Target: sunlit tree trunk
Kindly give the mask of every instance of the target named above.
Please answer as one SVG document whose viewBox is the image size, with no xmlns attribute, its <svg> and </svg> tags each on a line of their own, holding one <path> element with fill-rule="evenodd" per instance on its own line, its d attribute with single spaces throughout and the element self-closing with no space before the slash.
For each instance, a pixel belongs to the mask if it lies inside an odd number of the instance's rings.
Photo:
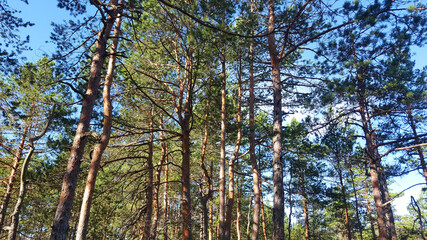
<svg viewBox="0 0 427 240">
<path fill-rule="evenodd" d="M 253 188 L 254 196 L 254 204 L 252 224 L 252 231 L 251 240 L 258 240 L 259 230 L 260 203 L 260 191 L 259 186 L 260 186 L 258 166 L 256 158 L 255 147 L 256 147 L 255 136 L 255 95 L 254 91 L 255 85 L 253 60 L 254 54 L 254 43 L 252 39 L 250 46 L 249 52 L 250 56 L 249 77 L 249 122 L 250 134 L 249 138 L 250 144 L 249 149 L 251 166 L 252 168 Z"/>
<path fill-rule="evenodd" d="M 169 182 L 168 184 L 169 178 L 169 162 L 168 157 L 166 154 L 165 170 L 165 174 L 164 172 L 165 178 L 165 183 L 163 199 L 163 210 L 164 214 L 163 233 L 163 240 L 167 240 L 168 238 L 168 220 L 169 216 L 168 209 L 169 207 L 168 198 Z"/>
<path fill-rule="evenodd" d="M 29 162 L 34 151 L 34 146 L 30 146 L 30 149 L 23 163 L 20 179 L 20 189 L 18 199 L 13 213 L 12 214 L 12 220 L 10 230 L 9 228 L 8 240 L 15 240 L 16 238 L 19 220 L 20 210 L 22 206 L 26 191 L 26 176 Z"/>
<path fill-rule="evenodd" d="M 240 187 L 240 177 L 241 176 L 237 175 L 236 182 L 237 193 L 236 200 L 237 213 L 236 226 L 237 240 L 241 240 L 241 215 L 242 217 L 241 209 L 241 205 L 240 194 L 241 196 Z M 239 171 L 239 163 L 237 160 L 236 167 L 237 171 Z"/>
<path fill-rule="evenodd" d="M 252 233 L 252 235 L 250 234 L 251 218 L 250 219 L 251 213 L 252 199 L 252 195 L 249 200 L 248 208 L 247 221 L 247 226 L 246 231 L 247 239 L 250 240 L 253 235 Z"/>
<path fill-rule="evenodd" d="M 3 196 L 3 200 L 1 208 L 0 217 L 0 234 L 3 230 L 3 227 L 7 210 L 12 192 L 13 187 L 21 158 L 22 158 L 23 152 L 25 146 L 25 142 L 27 138 L 27 134 L 29 130 L 29 126 L 27 125 L 26 125 L 23 130 L 18 148 L 15 152 L 15 156 L 13 160 L 13 163 L 11 171 L 9 175 L 8 181 L 7 183 L 6 190 Z"/>
<path fill-rule="evenodd" d="M 220 152 L 220 161 L 219 184 L 219 207 L 218 205 L 219 211 L 219 240 L 226 240 L 226 215 L 225 188 L 226 184 L 225 179 L 225 170 L 226 166 L 225 151 L 226 126 L 226 78 L 225 53 L 222 53 L 222 59 L 221 63 L 222 67 L 222 73 L 221 80 L 222 78 L 221 87 L 221 129 Z"/>
<path fill-rule="evenodd" d="M 31 138 L 29 140 L 30 149 L 24 161 L 21 169 L 20 182 L 20 186 L 18 198 L 12 215 L 12 220 L 8 236 L 8 240 L 15 240 L 17 235 L 20 213 L 24 200 L 26 194 L 27 174 L 28 167 L 31 160 L 32 154 L 35 152 L 34 143 L 45 135 L 50 125 L 55 110 L 56 104 L 53 104 L 52 110 L 46 124 L 44 128 L 38 135 Z"/>
<path fill-rule="evenodd" d="M 309 240 L 311 239 L 310 232 L 309 215 L 308 210 L 308 206 L 306 193 L 304 183 L 305 185 L 304 180 L 301 174 L 302 174 L 300 171 L 299 183 L 300 181 L 300 188 L 302 199 L 303 208 L 304 218 L 305 240 Z"/>
<path fill-rule="evenodd" d="M 97 38 L 95 50 L 92 60 L 86 93 L 82 101 L 82 106 L 75 136 L 71 149 L 66 172 L 63 178 L 61 194 L 52 226 L 52 230 L 50 238 L 52 240 L 65 240 L 69 227 L 69 219 L 71 215 L 71 211 L 76 189 L 78 176 L 80 169 L 81 160 L 83 155 L 87 140 L 87 134 L 90 126 L 90 122 L 101 76 L 102 69 L 106 56 L 106 47 L 108 39 L 116 17 L 116 11 L 111 11 L 111 13 L 105 21 L 102 29 L 99 33 Z M 116 0 L 111 0 L 109 4 L 116 6 L 118 1 Z"/>
<path fill-rule="evenodd" d="M 113 42 L 111 48 L 107 72 L 104 83 L 103 93 L 104 109 L 104 113 L 103 132 L 99 143 L 95 146 L 89 168 L 85 191 L 83 197 L 80 214 L 76 237 L 77 240 L 81 240 L 86 239 L 86 237 L 90 212 L 93 195 L 95 188 L 97 174 L 99 170 L 101 158 L 108 144 L 110 138 L 112 123 L 112 106 L 110 93 L 111 91 L 111 86 L 113 81 L 115 64 L 118 45 L 118 39 L 120 32 L 121 18 L 118 14 L 116 21 L 116 25 L 115 25 Z"/>
<path fill-rule="evenodd" d="M 228 193 L 228 199 L 226 215 L 226 221 L 225 238 L 230 240 L 231 234 L 231 225 L 233 217 L 232 213 L 235 195 L 234 192 L 234 167 L 235 161 L 238 157 L 240 146 L 241 139 L 242 135 L 241 127 L 239 126 L 241 122 L 241 111 L 242 93 L 241 88 L 242 90 L 241 69 L 241 59 L 240 61 L 238 83 L 237 95 L 238 99 L 237 110 L 236 123 L 239 127 L 238 128 L 237 137 L 234 151 L 233 155 L 230 159 L 228 165 L 229 166 L 228 173 L 229 182 Z"/>
<path fill-rule="evenodd" d="M 261 216 L 263 232 L 264 240 L 267 240 L 266 225 L 265 213 L 264 206 L 264 200 L 262 190 L 262 183 L 260 180 L 260 202 L 261 212 Z"/>
<path fill-rule="evenodd" d="M 184 116 L 180 117 L 181 133 L 182 155 L 182 162 L 181 166 L 182 170 L 181 172 L 182 174 L 181 178 L 182 182 L 182 217 L 183 221 L 182 223 L 183 228 L 182 232 L 183 240 L 192 240 L 192 232 L 191 225 L 192 221 L 191 210 L 191 194 L 190 163 L 190 133 L 191 131 L 190 124 L 193 113 L 193 108 L 192 104 L 193 98 L 193 78 L 192 74 L 193 68 L 193 63 L 192 52 L 190 49 L 187 57 L 186 70 L 186 82 L 185 86 L 186 90 L 184 108 Z M 180 97 L 184 99 L 184 93 L 185 92 L 181 91 Z"/>
</svg>

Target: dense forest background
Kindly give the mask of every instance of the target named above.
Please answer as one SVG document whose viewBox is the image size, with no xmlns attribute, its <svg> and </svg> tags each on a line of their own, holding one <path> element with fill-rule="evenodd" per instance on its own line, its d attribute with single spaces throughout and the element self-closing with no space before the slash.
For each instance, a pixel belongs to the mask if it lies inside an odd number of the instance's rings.
<svg viewBox="0 0 427 240">
<path fill-rule="evenodd" d="M 427 214 L 427 169 L 424 156 L 427 137 L 426 69 L 415 62 L 415 49 L 424 48 L 427 40 L 427 2 L 378 0 L 372 1 L 284 0 L 57 0 L 57 6 L 71 14 L 68 21 L 53 20 L 50 44 L 56 48 L 33 63 L 24 59 L 31 50 L 31 37 L 24 34 L 33 24 L 20 15 L 7 0 L 0 0 L 0 174 L 1 180 L 0 239 L 15 239 L 269 239 L 355 239 L 425 239 Z M 423 186 L 420 196 L 410 196 L 407 215 L 396 215 L 395 200 L 405 192 L 392 192 L 389 185 L 407 175 L 421 175 L 422 182 L 407 182 L 408 189 Z M 34 0 L 19 0 L 28 4 Z"/>
</svg>

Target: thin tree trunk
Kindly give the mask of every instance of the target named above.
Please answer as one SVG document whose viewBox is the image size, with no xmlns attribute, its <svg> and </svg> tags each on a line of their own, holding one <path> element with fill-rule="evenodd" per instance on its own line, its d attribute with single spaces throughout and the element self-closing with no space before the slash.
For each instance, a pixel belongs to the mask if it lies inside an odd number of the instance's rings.
<svg viewBox="0 0 427 240">
<path fill-rule="evenodd" d="M 240 187 L 240 175 L 237 175 L 236 182 L 237 194 L 236 198 L 237 210 L 236 229 L 237 235 L 237 240 L 241 240 L 241 231 L 240 226 L 242 213 L 241 215 L 241 205 L 240 194 L 241 196 Z M 239 161 L 237 161 L 236 166 L 238 172 L 239 170 Z"/>
<path fill-rule="evenodd" d="M 208 200 L 212 198 L 213 186 L 211 178 L 212 174 L 212 166 L 211 169 L 211 173 L 210 177 L 206 167 L 205 160 L 207 146 L 208 136 L 208 119 L 210 107 L 210 101 L 208 98 L 206 105 L 205 119 L 204 130 L 204 136 L 200 161 L 200 165 L 202 169 L 204 177 L 208 184 L 208 193 L 205 195 L 203 195 L 203 189 L 201 189 L 201 210 L 202 214 L 201 235 L 201 239 L 207 240 L 208 236 L 208 231 L 209 223 L 208 208 L 207 203 L 208 205 Z M 211 77 L 208 81 L 209 86 L 208 91 L 209 93 L 211 90 Z"/>
<path fill-rule="evenodd" d="M 93 55 L 87 89 L 86 93 L 82 101 L 82 106 L 78 125 L 68 161 L 67 169 L 63 179 L 61 194 L 52 226 L 52 230 L 50 238 L 52 240 L 65 240 L 69 227 L 69 219 L 71 215 L 71 211 L 76 189 L 78 176 L 80 169 L 81 160 L 83 155 L 87 140 L 87 133 L 90 126 L 90 122 L 102 72 L 102 67 L 106 57 L 106 45 L 113 25 L 115 20 L 115 11 L 112 11 L 113 15 L 109 15 L 102 29 L 99 33 L 97 38 L 94 56 Z M 117 0 L 110 0 L 111 5 L 117 5 Z"/>
<path fill-rule="evenodd" d="M 288 226 L 288 240 L 291 240 L 292 222 L 292 213 L 293 209 L 292 192 L 292 163 L 290 164 L 291 166 L 289 170 L 289 171 L 291 174 L 290 175 L 288 186 L 289 204 L 289 209 Z"/>
<path fill-rule="evenodd" d="M 344 185 L 343 177 L 340 160 L 340 158 L 338 155 L 335 157 L 337 161 L 337 167 L 340 185 L 342 197 L 343 204 L 344 210 L 345 225 L 346 229 L 347 235 L 348 240 L 350 240 L 352 239 L 351 235 L 352 236 L 351 232 L 349 216 L 348 211 L 347 200 L 347 196 L 346 189 Z"/>
<path fill-rule="evenodd" d="M 156 180 L 153 197 L 153 211 L 154 211 L 153 215 L 152 226 L 151 239 L 156 239 L 157 235 L 157 230 L 159 214 L 160 210 L 159 197 L 160 189 L 161 177 L 161 173 L 163 165 L 164 165 L 167 153 L 167 149 L 164 137 L 163 131 L 160 131 L 160 137 L 161 141 L 162 153 L 161 158 L 157 167 L 155 176 Z M 163 123 L 164 122 L 160 121 L 160 125 L 163 130 Z"/>
<path fill-rule="evenodd" d="M 0 215 L 0 234 L 3 230 L 3 227 L 7 210 L 12 192 L 12 191 L 20 161 L 22 157 L 25 143 L 29 129 L 30 128 L 27 124 L 24 128 L 18 148 L 16 151 L 15 156 L 12 167 L 7 184 L 5 194 L 4 192 Z"/>
<path fill-rule="evenodd" d="M 97 174 L 99 170 L 101 158 L 109 142 L 111 133 L 112 121 L 112 106 L 110 93 L 113 80 L 117 49 L 118 47 L 118 39 L 120 32 L 121 19 L 120 12 L 117 16 L 114 32 L 113 42 L 111 47 L 107 73 L 105 78 L 103 90 L 104 112 L 103 132 L 99 143 L 95 146 L 89 168 L 85 191 L 83 197 L 76 236 L 76 240 L 82 240 L 86 239 L 90 212 L 93 195 L 95 188 Z"/>
<path fill-rule="evenodd" d="M 168 216 L 169 218 L 168 211 L 168 190 L 169 168 L 169 162 L 168 157 L 166 154 L 165 173 L 165 184 L 163 200 L 164 204 L 164 215 L 163 234 L 163 240 L 167 240 L 168 238 Z"/>
<path fill-rule="evenodd" d="M 52 119 L 56 104 L 53 104 L 52 110 L 49 117 L 45 127 L 40 134 L 36 136 L 29 139 L 30 145 L 30 149 L 23 163 L 21 171 L 20 180 L 20 189 L 17 201 L 12 216 L 12 221 L 8 236 L 8 240 L 15 240 L 17 233 L 19 221 L 19 217 L 20 213 L 26 193 L 26 189 L 27 179 L 26 181 L 28 167 L 31 160 L 32 155 L 34 151 L 34 142 L 35 142 L 44 136 L 48 129 L 50 125 Z"/>
<path fill-rule="evenodd" d="M 417 145 L 421 143 L 418 136 L 414 119 L 413 118 L 411 109 L 409 105 L 408 104 L 408 109 L 407 113 L 410 126 L 414 135 L 415 142 Z M 426 182 L 427 184 L 427 169 L 424 157 L 423 152 L 421 147 L 417 147 L 417 151 L 419 156 L 421 165 Z"/>
<path fill-rule="evenodd" d="M 307 198 L 304 185 L 304 180 L 300 172 L 300 176 L 299 179 L 301 191 L 303 208 L 304 218 L 305 237 L 306 240 L 310 240 L 311 239 L 310 235 L 309 218 L 307 199 Z"/>
<path fill-rule="evenodd" d="M 372 237 L 373 235 L 372 239 L 375 240 L 377 239 L 377 237 L 375 229 L 374 218 L 372 216 L 372 212 L 369 199 L 370 199 L 368 191 L 368 185 L 367 181 L 363 181 L 365 182 L 365 190 L 366 204 L 368 216 L 370 222 Z"/>
<path fill-rule="evenodd" d="M 276 41 L 274 32 L 275 30 L 275 11 L 274 0 L 269 0 L 268 3 L 268 47 L 272 69 L 273 93 L 273 162 L 272 160 L 273 168 L 273 240 L 284 240 L 284 199 L 283 176 L 283 168 L 281 158 L 281 139 L 282 117 L 281 100 L 282 102 L 280 72 L 280 64 L 276 47 Z"/>
<path fill-rule="evenodd" d="M 12 215 L 12 221 L 10 229 L 9 228 L 8 240 L 15 240 L 16 238 L 20 212 L 26 192 L 26 176 L 29 163 L 31 159 L 31 157 L 34 151 L 34 147 L 31 145 L 23 164 L 21 172 L 20 181 L 20 189 L 18 198 L 14 211 Z"/>
<path fill-rule="evenodd" d="M 267 240 L 266 225 L 265 216 L 264 205 L 262 189 L 262 182 L 260 182 L 260 198 L 261 212 L 262 224 L 264 240 Z"/>
<path fill-rule="evenodd" d="M 212 203 L 209 207 L 209 240 L 213 240 L 213 205 Z"/>
<path fill-rule="evenodd" d="M 361 240 L 363 240 L 363 230 L 361 221 L 359 213 L 359 198 L 358 198 L 356 189 L 355 185 L 354 174 L 352 168 L 351 160 L 348 162 L 350 163 L 349 170 L 351 175 L 351 179 L 352 185 L 353 193 L 355 200 L 355 206 L 356 216 L 359 228 L 358 226 L 359 231 L 360 239 Z"/>
<path fill-rule="evenodd" d="M 252 170 L 253 185 L 254 199 L 254 206 L 252 222 L 252 231 L 251 240 L 258 240 L 259 230 L 260 201 L 259 177 L 258 168 L 256 157 L 255 149 L 256 145 L 255 138 L 255 95 L 254 90 L 255 86 L 254 71 L 254 42 L 255 41 L 251 40 L 249 52 L 250 61 L 249 72 L 249 125 L 250 133 L 249 140 L 250 144 L 249 149 L 250 159 Z M 251 12 L 253 12 L 253 3 L 251 0 Z"/>
<path fill-rule="evenodd" d="M 148 145 L 147 167 L 148 173 L 147 185 L 146 196 L 146 209 L 144 218 L 143 223 L 143 231 L 141 235 L 141 240 L 150 239 L 151 233 L 152 218 L 153 208 L 153 184 L 154 180 L 153 151 L 154 134 L 153 131 L 153 122 L 154 108 L 152 108 L 150 116 L 150 126 L 149 124 L 150 135 Z"/>
<path fill-rule="evenodd" d="M 221 98 L 221 130 L 220 153 L 220 162 L 219 185 L 219 240 L 226 240 L 226 234 L 225 236 L 226 226 L 226 211 L 225 192 L 225 188 L 226 184 L 225 179 L 225 169 L 226 165 L 225 152 L 226 124 L 225 126 L 226 116 L 226 77 L 225 60 L 225 56 L 223 52 L 222 57 L 222 75 Z"/>
<path fill-rule="evenodd" d="M 232 213 L 234 201 L 234 165 L 235 161 L 238 157 L 239 152 L 242 133 L 240 125 L 241 121 L 241 103 L 242 95 L 241 90 L 242 86 L 241 75 L 241 61 L 240 61 L 238 81 L 238 87 L 237 91 L 238 99 L 238 103 L 237 108 L 238 110 L 236 118 L 236 125 L 238 125 L 238 129 L 236 142 L 234 152 L 232 156 L 229 161 L 229 169 L 228 174 L 229 180 L 228 195 L 228 199 L 226 215 L 226 220 L 225 239 L 229 240 L 231 236 L 231 226 L 233 215 Z"/>
<path fill-rule="evenodd" d="M 249 200 L 248 210 L 247 221 L 247 227 L 246 231 L 247 239 L 250 240 L 252 235 L 250 235 L 250 227 L 251 223 L 250 219 L 251 213 L 252 197 L 252 195 Z"/>
<path fill-rule="evenodd" d="M 187 102 L 185 105 L 184 113 L 185 117 L 181 122 L 182 134 L 181 138 L 182 146 L 182 165 L 181 163 L 182 171 L 182 207 L 183 229 L 182 233 L 183 235 L 183 240 L 191 240 L 192 236 L 191 223 L 192 223 L 191 216 L 191 195 L 190 166 L 190 121 L 192 114 L 192 93 L 191 82 L 189 79 L 187 94 Z"/>
</svg>

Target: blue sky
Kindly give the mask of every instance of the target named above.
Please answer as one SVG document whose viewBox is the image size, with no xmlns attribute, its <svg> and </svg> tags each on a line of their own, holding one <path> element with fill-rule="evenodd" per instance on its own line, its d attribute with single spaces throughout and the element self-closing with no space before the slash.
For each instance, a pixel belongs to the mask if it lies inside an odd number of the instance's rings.
<svg viewBox="0 0 427 240">
<path fill-rule="evenodd" d="M 24 19 L 24 21 L 29 21 L 35 24 L 33 27 L 29 27 L 22 29 L 20 33 L 24 36 L 29 35 L 30 37 L 30 45 L 33 50 L 25 53 L 28 61 L 32 61 L 34 62 L 39 59 L 45 54 L 49 55 L 54 52 L 55 49 L 54 44 L 48 42 L 50 39 L 50 33 L 52 30 L 51 21 L 60 22 L 73 18 L 67 11 L 57 7 L 57 0 L 30 0 L 28 5 L 19 0 L 9 1 L 9 6 L 22 12 L 17 15 Z M 391 186 L 393 192 L 398 192 L 416 183 L 423 182 L 423 179 L 417 172 L 401 178 L 395 178 L 395 182 Z M 421 187 L 420 185 L 407 191 L 404 196 L 399 198 L 394 201 L 394 205 L 396 208 L 398 214 L 406 214 L 406 207 L 410 201 L 410 196 L 418 197 Z M 427 65 L 427 47 L 420 48 L 416 47 L 413 50 L 417 68 L 421 68 Z"/>
</svg>

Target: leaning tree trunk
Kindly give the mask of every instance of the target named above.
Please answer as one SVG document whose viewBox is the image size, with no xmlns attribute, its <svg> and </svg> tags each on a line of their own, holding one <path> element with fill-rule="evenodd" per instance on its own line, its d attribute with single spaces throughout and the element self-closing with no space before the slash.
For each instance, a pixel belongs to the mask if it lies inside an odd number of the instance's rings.
<svg viewBox="0 0 427 240">
<path fill-rule="evenodd" d="M 54 103 L 52 108 L 51 113 L 48 118 L 46 125 L 39 135 L 36 136 L 29 139 L 30 145 L 30 149 L 23 163 L 21 171 L 20 180 L 20 189 L 18 197 L 14 210 L 12 214 L 12 221 L 8 236 L 8 240 L 15 240 L 17 233 L 19 221 L 19 217 L 20 213 L 26 193 L 27 175 L 27 171 L 32 155 L 34 151 L 34 143 L 45 135 L 50 125 L 56 105 Z"/>
<path fill-rule="evenodd" d="M 10 229 L 9 228 L 8 240 L 14 240 L 16 239 L 17 231 L 19 220 L 20 209 L 21 209 L 26 192 L 26 176 L 29 162 L 34 151 L 34 147 L 32 145 L 23 163 L 20 179 L 20 190 L 18 198 L 14 211 L 12 215 L 12 221 Z"/>
<path fill-rule="evenodd" d="M 118 13 L 116 21 L 113 38 L 113 42 L 111 48 L 107 72 L 104 83 L 103 91 L 104 113 L 103 132 L 99 143 L 95 146 L 91 162 L 89 168 L 85 191 L 83 197 L 77 230 L 76 235 L 76 240 L 84 240 L 86 237 L 92 200 L 95 188 L 96 179 L 100 166 L 100 162 L 103 154 L 109 142 L 111 133 L 112 121 L 112 106 L 110 93 L 113 80 L 116 57 L 118 45 L 118 39 L 120 31 L 121 19 L 120 15 Z"/>
<path fill-rule="evenodd" d="M 29 127 L 27 124 L 24 128 L 18 148 L 16 151 L 15 156 L 13 161 L 13 165 L 10 173 L 6 188 L 6 190 L 3 196 L 3 200 L 1 208 L 0 217 L 0 234 L 3 230 L 3 227 L 7 210 L 12 192 L 13 186 L 21 158 L 22 158 L 25 142 L 26 140 Z"/>
<path fill-rule="evenodd" d="M 78 175 L 80 168 L 81 161 L 87 141 L 87 137 L 94 106 L 101 76 L 102 69 L 106 56 L 106 46 L 113 25 L 115 20 L 115 11 L 111 11 L 112 15 L 109 15 L 97 37 L 95 52 L 92 60 L 88 82 L 87 90 L 82 101 L 82 106 L 79 120 L 74 140 L 71 149 L 66 172 L 64 175 L 60 199 L 57 208 L 52 226 L 52 230 L 50 238 L 52 240 L 65 240 L 69 227 L 69 221 L 71 214 L 72 206 L 74 198 Z M 110 4 L 114 6 L 117 5 L 117 0 L 111 0 Z"/>
<path fill-rule="evenodd" d="M 274 0 L 269 0 L 268 3 L 268 47 L 272 69 L 273 93 L 273 162 L 272 160 L 273 168 L 273 240 L 284 240 L 284 198 L 283 175 L 283 168 L 281 158 L 281 139 L 282 117 L 281 100 L 282 102 L 280 72 L 280 64 L 276 47 L 276 41 L 274 32 L 275 30 L 275 11 Z"/>
</svg>

